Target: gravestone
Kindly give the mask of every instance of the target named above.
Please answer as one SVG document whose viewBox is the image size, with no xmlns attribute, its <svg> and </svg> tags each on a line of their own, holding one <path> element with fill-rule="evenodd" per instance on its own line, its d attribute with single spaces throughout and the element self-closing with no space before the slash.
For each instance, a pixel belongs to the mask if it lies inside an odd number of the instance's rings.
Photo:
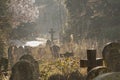
<svg viewBox="0 0 120 80">
<path fill-rule="evenodd" d="M 102 54 L 103 58 L 105 59 L 106 56 L 104 56 L 110 53 L 108 52 L 112 49 L 118 49 L 119 51 L 120 47 L 120 42 L 110 42 L 108 43 L 107 43 L 103 49 Z"/>
<path fill-rule="evenodd" d="M 11 69 L 13 65 L 14 65 L 15 61 L 15 52 L 16 46 L 15 45 L 11 45 L 10 47 L 9 45 L 8 52 L 8 62 L 10 66 Z"/>
<path fill-rule="evenodd" d="M 16 63 L 12 68 L 12 73 L 9 80 L 36 80 L 36 78 L 34 76 L 34 68 L 33 64 L 29 63 L 31 62 L 25 61 L 20 61 Z"/>
<path fill-rule="evenodd" d="M 102 53 L 105 63 L 109 70 L 115 72 L 120 72 L 120 43 L 114 42 L 112 43 L 110 43 L 105 46 Z"/>
<path fill-rule="evenodd" d="M 51 75 L 48 79 L 49 80 L 67 80 L 65 76 L 60 74 L 55 74 Z"/>
<path fill-rule="evenodd" d="M 51 52 L 54 58 L 58 58 L 59 56 L 60 47 L 56 45 L 52 45 L 54 46 L 50 47 Z"/>
<path fill-rule="evenodd" d="M 93 79 L 94 80 L 120 80 L 120 72 L 112 72 L 110 73 L 106 73 L 99 76 Z"/>
<path fill-rule="evenodd" d="M 17 57 L 18 52 L 18 48 L 15 44 L 14 49 L 13 58 L 14 64 L 13 65 L 16 63 L 18 58 Z"/>
<path fill-rule="evenodd" d="M 33 64 L 35 70 L 34 73 L 36 77 L 36 80 L 38 80 L 40 75 L 39 70 L 39 63 L 33 58 L 34 57 L 28 54 L 23 55 L 20 59 L 20 61 L 27 61 L 31 63 L 32 64 Z"/>
<path fill-rule="evenodd" d="M 34 57 L 28 54 L 24 54 L 26 55 L 21 56 L 19 60 L 26 60 L 30 62 L 30 63 L 34 63 L 35 61 Z"/>
<path fill-rule="evenodd" d="M 25 49 L 21 46 L 19 46 L 18 49 L 18 59 L 25 54 Z"/>
<path fill-rule="evenodd" d="M 46 46 L 50 47 L 52 44 L 53 43 L 49 40 L 46 41 Z"/>
<path fill-rule="evenodd" d="M 96 50 L 87 50 L 87 60 L 80 60 L 80 67 L 88 67 L 87 69 L 88 73 L 92 68 L 99 66 L 102 66 L 103 64 L 103 59 L 99 58 L 96 59 Z"/>
<path fill-rule="evenodd" d="M 105 73 L 109 72 L 109 70 L 104 66 L 99 66 L 97 67 L 96 67 L 89 71 L 87 75 L 86 80 L 92 80 L 96 77 Z"/>
</svg>

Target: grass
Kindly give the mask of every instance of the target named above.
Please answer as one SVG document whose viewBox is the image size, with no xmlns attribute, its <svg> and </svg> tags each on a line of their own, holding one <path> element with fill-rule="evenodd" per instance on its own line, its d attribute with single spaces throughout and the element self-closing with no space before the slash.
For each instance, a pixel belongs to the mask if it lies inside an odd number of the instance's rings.
<svg viewBox="0 0 120 80">
<path fill-rule="evenodd" d="M 40 66 L 40 68 L 41 80 L 47 80 L 50 75 L 55 74 L 59 74 L 57 73 L 62 74 L 66 76 L 70 73 L 74 71 L 79 70 L 80 72 L 79 61 L 77 58 L 73 57 L 70 58 L 61 58 L 53 60 L 49 61 L 51 60 L 47 61 L 48 60 L 44 61 L 41 61 Z"/>
</svg>

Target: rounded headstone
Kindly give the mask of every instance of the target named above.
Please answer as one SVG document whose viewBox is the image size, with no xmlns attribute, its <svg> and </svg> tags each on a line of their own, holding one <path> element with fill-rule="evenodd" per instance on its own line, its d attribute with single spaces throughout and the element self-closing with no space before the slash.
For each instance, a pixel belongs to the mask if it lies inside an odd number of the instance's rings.
<svg viewBox="0 0 120 80">
<path fill-rule="evenodd" d="M 111 49 L 116 49 L 120 50 L 120 43 L 118 42 L 111 42 L 107 43 L 103 49 L 102 54 L 102 55 L 105 60 L 107 53 L 108 55 Z"/>
<path fill-rule="evenodd" d="M 114 72 L 116 72 L 120 71 L 119 66 L 120 68 L 120 43 L 116 42 L 112 42 L 114 43 L 110 43 L 104 47 L 102 54 L 106 65 L 108 68 L 110 70 Z"/>
<path fill-rule="evenodd" d="M 106 73 L 99 76 L 93 79 L 94 80 L 120 80 L 120 72 L 112 72 L 110 73 Z"/>
<path fill-rule="evenodd" d="M 23 55 L 20 59 L 20 61 L 27 61 L 31 63 L 32 64 L 33 64 L 34 69 L 34 73 L 36 77 L 36 79 L 38 79 L 40 75 L 39 70 L 39 65 L 38 61 L 35 60 L 34 57 L 28 54 Z"/>
<path fill-rule="evenodd" d="M 36 62 L 35 61 L 34 57 L 32 55 L 26 54 L 22 56 L 21 55 L 20 60 L 26 60 L 31 62 L 32 63 Z"/>
<path fill-rule="evenodd" d="M 96 67 L 89 71 L 87 75 L 86 80 L 94 80 L 92 79 L 100 75 L 108 72 L 109 71 L 106 67 L 102 66 L 97 66 L 99 67 Z"/>
<path fill-rule="evenodd" d="M 34 67 L 33 64 L 29 63 L 31 62 L 25 61 L 20 61 L 16 63 L 12 68 L 12 73 L 9 80 L 35 80 L 34 76 L 34 72 L 33 74 L 34 71 Z"/>
</svg>

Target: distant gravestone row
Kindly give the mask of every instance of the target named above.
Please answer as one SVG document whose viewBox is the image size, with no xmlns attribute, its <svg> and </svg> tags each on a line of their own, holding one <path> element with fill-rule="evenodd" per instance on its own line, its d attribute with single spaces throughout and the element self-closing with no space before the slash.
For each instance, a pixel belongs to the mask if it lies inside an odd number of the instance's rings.
<svg viewBox="0 0 120 80">
<path fill-rule="evenodd" d="M 8 60 L 11 68 L 18 60 L 19 62 L 19 58 L 25 54 L 31 54 L 31 52 L 30 48 L 26 46 L 23 48 L 22 46 L 18 47 L 14 45 L 10 45 L 12 46 L 9 46 L 8 51 Z"/>
<path fill-rule="evenodd" d="M 62 54 L 60 52 L 60 47 L 56 45 L 54 45 L 50 47 L 51 52 L 54 58 L 58 58 L 69 57 L 73 57 L 74 55 L 74 53 L 72 52 L 66 52 Z"/>
</svg>

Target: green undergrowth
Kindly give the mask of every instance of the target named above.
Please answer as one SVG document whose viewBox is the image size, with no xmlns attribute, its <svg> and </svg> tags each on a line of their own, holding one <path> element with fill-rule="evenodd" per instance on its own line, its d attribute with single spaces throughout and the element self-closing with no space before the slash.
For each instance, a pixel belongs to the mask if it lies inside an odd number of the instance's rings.
<svg viewBox="0 0 120 80">
<path fill-rule="evenodd" d="M 48 76 L 49 77 L 54 74 L 61 74 L 65 76 L 67 76 L 71 73 L 77 71 L 81 72 L 79 71 L 81 71 L 80 67 L 79 63 L 80 65 L 79 60 L 80 59 L 73 57 L 69 58 L 62 58 L 47 60 L 43 60 L 39 61 L 39 65 L 40 63 L 39 67 L 40 71 L 41 80 L 48 80 Z"/>
</svg>

